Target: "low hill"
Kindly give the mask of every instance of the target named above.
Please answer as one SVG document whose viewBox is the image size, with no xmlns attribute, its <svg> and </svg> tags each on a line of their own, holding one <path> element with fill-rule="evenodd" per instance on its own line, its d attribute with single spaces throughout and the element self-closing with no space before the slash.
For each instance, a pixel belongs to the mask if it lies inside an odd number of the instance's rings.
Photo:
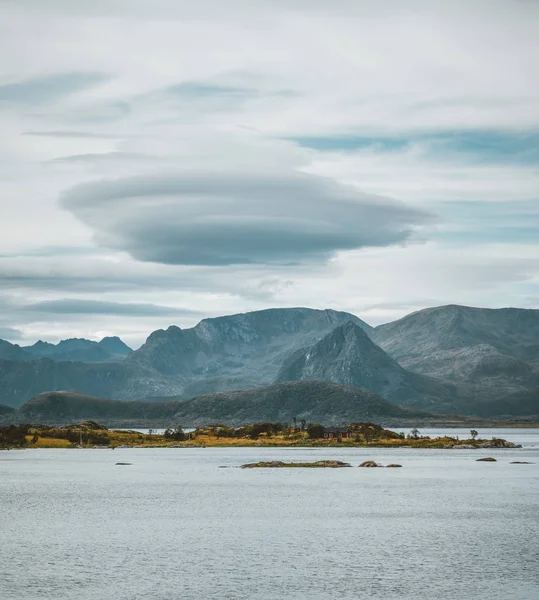
<svg viewBox="0 0 539 600">
<path fill-rule="evenodd" d="M 217 422 L 227 425 L 235 425 L 266 421 L 292 422 L 293 417 L 311 422 L 334 424 L 361 421 L 382 421 L 387 422 L 429 417 L 428 413 L 397 406 L 372 393 L 364 390 L 326 382 L 308 381 L 304 382 L 290 382 L 254 390 L 210 394 L 185 400 L 172 400 L 160 402 L 118 401 L 89 396 L 75 392 L 52 392 L 40 394 L 31 400 L 10 416 L 10 421 L 59 424 L 89 419 L 104 423 L 134 426 L 166 426 L 180 423 L 184 426 L 197 426 Z"/>
<path fill-rule="evenodd" d="M 294 353 L 284 364 L 278 376 L 278 381 L 322 380 L 366 389 L 399 404 L 419 407 L 439 412 L 453 412 L 456 391 L 453 387 L 438 380 L 407 371 L 372 341 L 362 329 L 351 321 L 337 328 L 317 343 Z"/>
</svg>

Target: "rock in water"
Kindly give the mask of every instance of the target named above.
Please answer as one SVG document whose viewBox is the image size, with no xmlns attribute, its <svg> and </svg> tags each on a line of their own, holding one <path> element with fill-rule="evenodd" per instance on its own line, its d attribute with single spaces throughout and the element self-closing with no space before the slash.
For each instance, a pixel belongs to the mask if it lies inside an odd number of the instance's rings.
<svg viewBox="0 0 539 600">
<path fill-rule="evenodd" d="M 243 464 L 241 468 L 334 468 L 351 467 L 351 464 L 336 460 L 321 460 L 316 462 L 306 463 L 285 463 L 281 461 L 273 461 Z"/>
<path fill-rule="evenodd" d="M 484 458 L 476 459 L 477 462 L 497 462 L 497 460 L 495 458 L 491 457 L 486 457 Z"/>
<path fill-rule="evenodd" d="M 378 465 L 375 461 L 369 460 L 367 460 L 360 464 L 359 467 L 378 467 L 381 465 Z"/>
<path fill-rule="evenodd" d="M 402 465 L 398 464 L 392 464 L 394 463 L 387 465 L 386 468 L 395 468 L 402 467 Z"/>
<path fill-rule="evenodd" d="M 118 465 L 124 465 L 122 466 L 132 465 L 132 463 L 123 462 L 119 462 L 115 464 Z"/>
</svg>

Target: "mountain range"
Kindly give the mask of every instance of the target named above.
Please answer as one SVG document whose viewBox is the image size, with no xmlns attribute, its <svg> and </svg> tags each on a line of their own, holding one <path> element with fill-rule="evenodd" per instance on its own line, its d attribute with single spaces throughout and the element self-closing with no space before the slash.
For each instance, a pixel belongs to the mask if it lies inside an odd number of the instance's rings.
<svg viewBox="0 0 539 600">
<path fill-rule="evenodd" d="M 153 332 L 142 347 L 133 351 L 117 338 L 106 338 L 100 342 L 84 340 L 66 340 L 56 345 L 39 342 L 26 348 L 0 341 L 0 403 L 17 408 L 40 393 L 62 390 L 76 390 L 85 394 L 123 401 L 175 397 L 177 401 L 237 390 L 260 390 L 277 383 L 317 380 L 365 389 L 391 402 L 435 413 L 529 416 L 539 414 L 536 398 L 539 385 L 539 310 L 510 308 L 504 309 L 483 309 L 450 305 L 415 312 L 397 321 L 374 328 L 350 313 L 302 308 L 272 309 L 202 320 L 196 327 L 184 329 L 175 326 Z"/>
<path fill-rule="evenodd" d="M 115 362 L 121 360 L 133 351 L 119 337 L 106 337 L 98 342 L 82 338 L 73 338 L 60 341 L 57 345 L 40 340 L 30 346 L 20 346 L 0 339 L 0 359 L 15 360 L 29 360 L 46 357 L 58 362 L 69 361 L 75 361 L 87 363 L 103 362 L 110 361 Z"/>
</svg>

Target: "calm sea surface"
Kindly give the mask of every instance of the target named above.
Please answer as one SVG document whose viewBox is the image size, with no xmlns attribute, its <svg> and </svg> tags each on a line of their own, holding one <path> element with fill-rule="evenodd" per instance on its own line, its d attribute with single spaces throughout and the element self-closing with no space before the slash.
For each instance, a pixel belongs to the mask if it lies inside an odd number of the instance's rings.
<svg viewBox="0 0 539 600">
<path fill-rule="evenodd" d="M 338 598 L 343 599 L 537 600 L 539 596 L 539 430 L 505 430 L 504 437 L 525 446 L 516 450 L 306 449 L 137 449 L 0 451 L 0 599 L 5 600 L 108 600 L 239 599 L 261 600 Z M 324 458 L 342 459 L 356 466 L 365 459 L 403 464 L 403 469 L 242 470 L 231 467 L 258 460 L 315 460 Z M 497 463 L 475 462 L 480 456 L 495 456 Z M 498 436 L 500 430 L 482 430 L 482 437 Z M 513 460 L 529 460 L 536 464 L 514 466 Z M 131 462 L 131 466 L 116 466 L 116 462 Z"/>
</svg>

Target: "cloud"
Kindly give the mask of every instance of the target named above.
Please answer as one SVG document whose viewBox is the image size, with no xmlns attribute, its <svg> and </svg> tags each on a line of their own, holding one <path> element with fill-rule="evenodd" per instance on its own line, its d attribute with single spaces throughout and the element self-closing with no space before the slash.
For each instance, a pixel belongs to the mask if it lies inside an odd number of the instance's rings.
<svg viewBox="0 0 539 600">
<path fill-rule="evenodd" d="M 7 326 L 0 326 L 0 339 L 3 340 L 14 341 L 22 339 L 22 333 L 19 329 Z"/>
<path fill-rule="evenodd" d="M 98 139 L 114 139 L 120 137 L 125 137 L 122 135 L 80 131 L 64 130 L 36 131 L 29 130 L 31 131 L 26 131 L 21 135 L 39 137 L 43 137 L 75 139 L 79 138 Z"/>
<path fill-rule="evenodd" d="M 86 184 L 76 187 L 63 195 L 62 205 L 95 231 L 95 240 L 99 245 L 127 252 L 137 260 L 173 264 L 196 265 L 222 265 L 260 263 L 293 263 L 326 260 L 339 250 L 348 250 L 368 246 L 385 246 L 408 241 L 416 227 L 427 220 L 426 214 L 389 199 L 365 194 L 327 179 L 300 173 L 253 173 L 200 172 L 149 177 L 136 177 Z"/>
<path fill-rule="evenodd" d="M 200 314 L 198 311 L 186 308 L 182 308 L 158 305 L 146 303 L 124 303 L 85 299 L 61 299 L 44 301 L 27 305 L 21 308 L 28 312 L 68 315 L 111 315 L 134 316 L 191 316 Z"/>
<path fill-rule="evenodd" d="M 471 2 L 328 0 L 198 0 L 100 0 L 76 2 L 69 0 L 1 0 L 0 101 L 0 290 L 11 299 L 0 312 L 0 325 L 20 329 L 27 341 L 75 336 L 91 337 L 104 330 L 126 336 L 134 345 L 156 327 L 193 324 L 190 315 L 133 315 L 92 313 L 35 312 L 22 307 L 73 298 L 112 303 L 195 308 L 206 316 L 288 305 L 328 306 L 353 311 L 373 322 L 392 319 L 426 304 L 532 305 L 539 292 L 537 229 L 539 94 L 537 38 L 539 3 L 478 0 Z M 57 201 L 67 189 L 68 211 Z"/>
<path fill-rule="evenodd" d="M 64 96 L 87 88 L 106 81 L 108 77 L 102 74 L 94 73 L 63 73 L 27 79 L 11 83 L 0 85 L 0 105 L 33 105 L 40 106 L 44 103 L 52 102 Z"/>
</svg>

